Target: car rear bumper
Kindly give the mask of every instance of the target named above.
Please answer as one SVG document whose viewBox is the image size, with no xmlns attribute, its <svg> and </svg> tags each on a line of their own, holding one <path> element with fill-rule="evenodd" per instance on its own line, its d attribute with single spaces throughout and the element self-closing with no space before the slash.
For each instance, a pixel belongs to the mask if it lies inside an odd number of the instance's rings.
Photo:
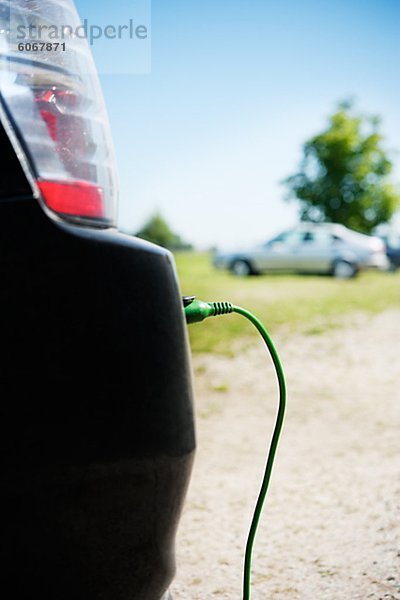
<svg viewBox="0 0 400 600">
<path fill-rule="evenodd" d="M 381 270 L 387 270 L 389 267 L 389 261 L 385 253 L 375 253 L 369 257 L 365 264 L 365 268 L 369 268 Z"/>
<path fill-rule="evenodd" d="M 52 222 L 34 199 L 0 203 L 0 256 L 2 335 L 0 370 L 1 417 L 0 426 L 2 534 L 0 544 L 0 576 L 4 588 L 11 590 L 10 600 L 25 600 L 35 595 L 44 600 L 159 600 L 167 590 L 174 574 L 174 540 L 193 460 L 195 444 L 191 373 L 184 316 L 173 260 L 168 252 L 146 243 L 108 231 L 91 230 Z"/>
</svg>

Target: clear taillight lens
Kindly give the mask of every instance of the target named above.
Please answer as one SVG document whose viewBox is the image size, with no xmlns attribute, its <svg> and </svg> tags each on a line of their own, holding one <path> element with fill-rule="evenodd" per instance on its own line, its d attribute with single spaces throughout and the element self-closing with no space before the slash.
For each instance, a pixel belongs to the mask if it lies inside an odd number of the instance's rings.
<svg viewBox="0 0 400 600">
<path fill-rule="evenodd" d="M 73 2 L 69 0 L 14 0 L 5 2 L 0 0 L 0 92 L 18 135 L 27 152 L 42 198 L 48 207 L 63 217 L 92 222 L 102 225 L 114 225 L 116 220 L 117 186 L 114 155 L 107 114 L 95 67 L 87 41 L 74 32 L 79 31 L 80 21 Z M 63 29 L 62 39 L 54 39 L 54 31 Z"/>
<path fill-rule="evenodd" d="M 374 251 L 377 252 L 383 253 L 386 252 L 386 246 L 384 242 L 380 239 L 375 237 L 371 239 L 371 246 Z"/>
</svg>

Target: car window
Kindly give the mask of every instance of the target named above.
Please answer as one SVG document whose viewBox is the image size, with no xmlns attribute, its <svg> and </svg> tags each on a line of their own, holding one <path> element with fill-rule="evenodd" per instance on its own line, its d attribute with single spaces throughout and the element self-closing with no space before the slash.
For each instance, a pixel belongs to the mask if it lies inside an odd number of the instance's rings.
<svg viewBox="0 0 400 600">
<path fill-rule="evenodd" d="M 303 236 L 303 232 L 297 231 L 289 231 L 284 233 L 283 233 L 273 239 L 271 243 L 281 243 L 287 246 L 294 246 L 302 242 Z"/>
<path fill-rule="evenodd" d="M 271 240 L 268 240 L 265 245 L 269 245 L 278 242 L 283 242 L 287 234 L 287 231 L 286 233 L 282 233 L 277 236 Z"/>
<path fill-rule="evenodd" d="M 313 244 L 327 246 L 331 241 L 332 237 L 327 231 L 319 230 L 315 230 L 313 231 L 309 231 L 303 232 L 303 242 Z"/>
<path fill-rule="evenodd" d="M 314 241 L 315 237 L 313 233 L 308 231 L 304 233 L 303 241 L 306 242 L 310 242 Z"/>
<path fill-rule="evenodd" d="M 332 242 L 336 245 L 344 242 L 343 238 L 340 237 L 334 234 L 333 233 L 330 237 Z"/>
</svg>

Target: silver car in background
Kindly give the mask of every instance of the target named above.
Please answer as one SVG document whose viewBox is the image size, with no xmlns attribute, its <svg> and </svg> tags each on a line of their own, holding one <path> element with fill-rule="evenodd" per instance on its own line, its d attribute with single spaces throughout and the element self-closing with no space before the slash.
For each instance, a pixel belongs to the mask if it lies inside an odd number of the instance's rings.
<svg viewBox="0 0 400 600">
<path fill-rule="evenodd" d="M 216 252 L 213 257 L 213 263 L 216 268 L 223 268 L 231 270 L 235 275 L 244 276 L 266 272 L 281 271 L 291 271 L 303 273 L 330 274 L 336 277 L 345 279 L 353 277 L 362 269 L 369 268 L 388 269 L 388 261 L 385 251 L 385 244 L 379 238 L 362 234 L 349 229 L 342 225 L 330 223 L 317 224 L 309 223 L 304 223 L 295 228 L 282 233 L 264 244 L 251 249 L 231 252 Z"/>
</svg>

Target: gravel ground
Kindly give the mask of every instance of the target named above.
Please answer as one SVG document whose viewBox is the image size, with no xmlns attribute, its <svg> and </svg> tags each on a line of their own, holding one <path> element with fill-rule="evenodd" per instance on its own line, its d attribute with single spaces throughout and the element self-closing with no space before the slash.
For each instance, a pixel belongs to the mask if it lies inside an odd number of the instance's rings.
<svg viewBox="0 0 400 600">
<path fill-rule="evenodd" d="M 278 452 L 266 507 L 255 543 L 252 582 L 252 600 L 280 599 L 323 600 L 400 600 L 400 430 L 399 351 L 400 311 L 390 311 L 374 317 L 357 316 L 344 328 L 310 336 L 288 336 L 281 332 L 276 341 L 288 379 L 288 411 L 282 439 Z M 243 550 L 273 426 L 277 401 L 277 388 L 274 373 L 261 342 L 256 341 L 230 358 L 208 355 L 195 357 L 198 425 L 198 452 L 185 510 L 177 540 L 178 572 L 172 589 L 174 600 L 240 599 L 241 593 Z"/>
</svg>

